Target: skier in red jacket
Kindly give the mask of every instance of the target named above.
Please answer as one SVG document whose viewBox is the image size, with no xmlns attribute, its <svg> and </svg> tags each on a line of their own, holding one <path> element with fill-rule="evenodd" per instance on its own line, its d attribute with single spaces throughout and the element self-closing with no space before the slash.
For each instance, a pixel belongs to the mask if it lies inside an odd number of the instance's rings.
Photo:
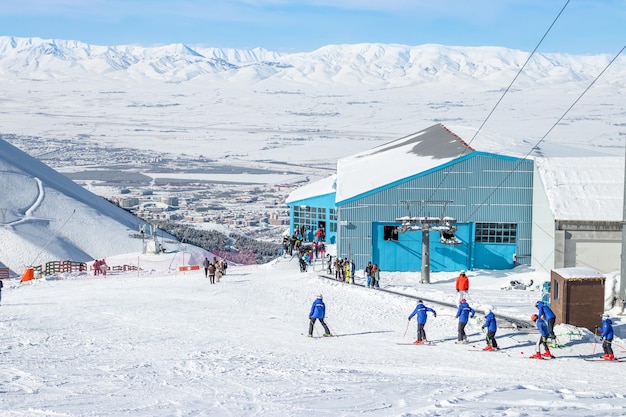
<svg viewBox="0 0 626 417">
<path fill-rule="evenodd" d="M 456 280 L 456 290 L 459 294 L 459 300 L 467 298 L 467 294 L 469 289 L 469 280 L 467 276 L 466 275 L 466 271 L 462 270 Z"/>
</svg>

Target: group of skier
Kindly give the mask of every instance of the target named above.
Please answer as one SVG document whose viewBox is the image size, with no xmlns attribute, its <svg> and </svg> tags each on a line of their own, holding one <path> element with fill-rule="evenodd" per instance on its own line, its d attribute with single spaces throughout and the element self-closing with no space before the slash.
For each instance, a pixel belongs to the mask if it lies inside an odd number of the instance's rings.
<svg viewBox="0 0 626 417">
<path fill-rule="evenodd" d="M 540 335 L 536 345 L 536 353 L 529 357 L 535 359 L 554 358 L 549 347 L 549 339 L 556 343 L 556 337 L 554 330 L 556 315 L 547 304 L 542 301 L 536 301 L 537 313 L 531 315 L 531 319 L 539 331 Z M 468 342 L 468 338 L 465 329 L 469 319 L 475 317 L 476 312 L 469 304 L 466 298 L 469 288 L 469 281 L 464 271 L 462 271 L 456 281 L 456 289 L 461 298 L 455 316 L 458 320 L 457 344 L 464 344 Z M 422 344 L 429 343 L 424 329 L 429 312 L 436 318 L 438 313 L 432 308 L 425 305 L 423 300 L 419 299 L 415 308 L 408 317 L 409 323 L 414 316 L 417 322 L 417 337 L 413 344 Z M 496 339 L 496 335 L 498 327 L 496 318 L 491 306 L 485 306 L 484 322 L 481 328 L 486 333 L 485 337 L 486 345 L 482 350 L 489 351 L 495 351 L 499 349 Z M 612 348 L 614 333 L 611 320 L 606 312 L 602 317 L 602 325 L 596 328 L 596 332 L 601 331 L 600 339 L 602 343 L 604 354 L 600 359 L 611 360 L 616 360 Z M 320 294 L 312 305 L 309 315 L 310 322 L 308 336 L 312 336 L 315 321 L 319 320 L 325 331 L 324 336 L 331 336 L 330 330 L 324 321 L 325 311 L 325 305 Z M 371 276 L 372 266 L 369 262 L 365 272 L 369 279 L 368 286 L 374 285 Z"/>
</svg>

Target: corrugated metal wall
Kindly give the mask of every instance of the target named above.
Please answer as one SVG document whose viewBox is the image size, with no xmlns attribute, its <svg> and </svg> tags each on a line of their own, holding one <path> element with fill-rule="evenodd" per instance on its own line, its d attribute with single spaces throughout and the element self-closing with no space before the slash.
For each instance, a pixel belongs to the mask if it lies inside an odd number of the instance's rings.
<svg viewBox="0 0 626 417">
<path fill-rule="evenodd" d="M 373 222 L 397 224 L 396 219 L 404 216 L 423 217 L 454 217 L 458 223 L 472 224 L 477 222 L 517 223 L 517 254 L 531 254 L 533 162 L 529 161 L 478 152 L 474 152 L 452 163 L 392 184 L 345 202 L 339 202 L 339 222 L 337 256 L 352 258 L 358 269 L 362 269 L 372 258 L 373 246 L 381 242 L 372 242 Z M 376 176 L 376 169 L 372 169 L 371 174 Z M 466 267 L 471 270 L 472 265 Z"/>
</svg>

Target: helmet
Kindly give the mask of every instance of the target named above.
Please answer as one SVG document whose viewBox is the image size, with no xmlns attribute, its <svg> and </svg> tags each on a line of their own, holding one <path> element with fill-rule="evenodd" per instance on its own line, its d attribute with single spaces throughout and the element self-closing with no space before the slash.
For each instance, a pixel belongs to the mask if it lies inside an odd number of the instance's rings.
<svg viewBox="0 0 626 417">
<path fill-rule="evenodd" d="M 537 314 L 532 314 L 531 317 L 531 321 L 533 321 L 533 322 L 538 320 L 538 318 L 539 318 Z"/>
<path fill-rule="evenodd" d="M 322 293 L 321 295 L 320 293 L 317 297 L 317 299 L 323 299 Z"/>
<path fill-rule="evenodd" d="M 604 313 L 600 316 L 604 319 L 610 318 L 608 317 L 610 316 L 606 313 Z"/>
<path fill-rule="evenodd" d="M 466 298 L 465 300 L 464 298 L 460 300 L 461 305 L 462 303 L 466 303 Z"/>
<path fill-rule="evenodd" d="M 539 307 L 538 306 L 540 302 L 541 301 L 537 301 L 535 304 L 535 307 Z"/>
<path fill-rule="evenodd" d="M 467 272 L 465 270 L 461 270 L 460 273 L 461 274 L 463 275 Z"/>
<path fill-rule="evenodd" d="M 418 304 L 422 304 L 423 302 L 423 300 L 419 299 L 417 301 Z"/>
</svg>

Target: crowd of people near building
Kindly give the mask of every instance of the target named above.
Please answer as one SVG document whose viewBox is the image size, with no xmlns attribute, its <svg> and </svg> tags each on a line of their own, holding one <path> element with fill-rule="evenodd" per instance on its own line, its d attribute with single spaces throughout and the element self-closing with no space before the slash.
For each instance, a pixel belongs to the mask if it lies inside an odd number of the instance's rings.
<svg viewBox="0 0 626 417">
<path fill-rule="evenodd" d="M 303 225 L 302 227 L 297 227 L 291 236 L 284 236 L 282 244 L 283 248 L 283 256 L 291 256 L 298 255 L 300 272 L 306 272 L 307 268 L 317 259 L 324 259 L 326 255 L 325 232 L 323 226 L 318 229 L 313 240 L 308 242 L 306 238 L 306 229 Z"/>
</svg>

